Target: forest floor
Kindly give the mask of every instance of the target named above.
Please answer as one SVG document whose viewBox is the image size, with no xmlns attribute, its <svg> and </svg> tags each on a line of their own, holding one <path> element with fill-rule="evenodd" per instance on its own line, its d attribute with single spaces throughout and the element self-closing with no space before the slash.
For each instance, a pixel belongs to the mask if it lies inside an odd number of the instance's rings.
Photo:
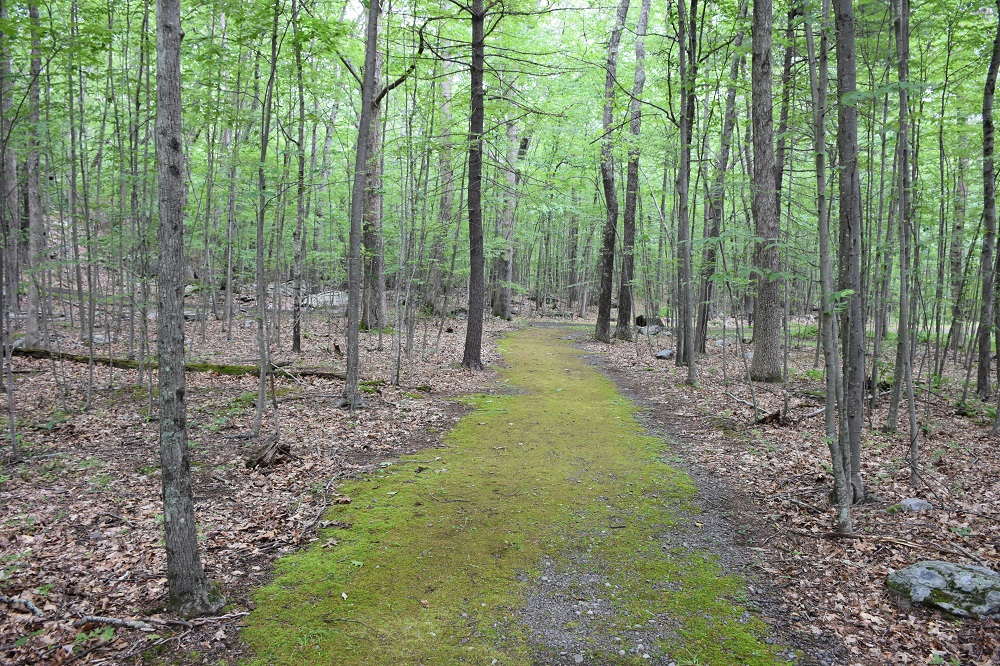
<svg viewBox="0 0 1000 666">
<path fill-rule="evenodd" d="M 385 492 L 384 504 L 404 490 L 370 489 L 380 475 L 402 470 L 401 455 L 423 460 L 470 407 L 451 398 L 492 390 L 501 378 L 493 371 L 472 374 L 458 369 L 465 326 L 450 321 L 435 347 L 436 329 L 418 329 L 417 346 L 426 343 L 429 352 L 402 367 L 399 387 L 392 384 L 395 362 L 390 337 L 364 336 L 362 367 L 370 407 L 351 415 L 333 407 L 343 387 L 336 379 L 296 376 L 297 368 L 342 368 L 340 323 L 312 320 L 304 355 L 275 354 L 290 365 L 276 379 L 282 440 L 291 444 L 292 460 L 265 470 L 245 467 L 255 443 L 245 438 L 253 413 L 256 377 L 189 372 L 192 457 L 204 560 L 210 577 L 220 583 L 230 602 L 222 616 L 187 622 L 166 615 L 155 421 L 149 420 L 149 391 L 137 386 L 137 371 L 95 367 L 90 409 L 85 411 L 87 365 L 15 358 L 15 392 L 23 462 L 0 467 L 0 595 L 30 601 L 41 617 L 23 603 L 0 601 L 0 663 L 233 663 L 254 658 L 240 631 L 259 602 L 250 592 L 274 580 L 273 565 L 280 555 L 337 549 L 350 532 L 326 513 L 362 509 L 357 492 L 343 487 L 344 480 L 364 474 L 371 493 Z M 644 408 L 639 417 L 649 429 L 670 441 L 669 462 L 687 470 L 698 489 L 698 505 L 710 538 L 691 533 L 689 545 L 719 552 L 725 569 L 743 574 L 748 586 L 743 605 L 771 622 L 774 644 L 798 649 L 799 664 L 1000 663 L 996 621 L 952 621 L 920 608 L 904 608 L 885 589 L 887 572 L 924 558 L 996 564 L 1000 539 L 1000 449 L 987 437 L 989 409 L 956 408 L 956 379 L 919 394 L 924 488 L 909 489 L 905 435 L 866 431 L 864 468 L 871 499 L 854 510 L 857 539 L 828 539 L 832 523 L 826 453 L 815 391 L 822 389 L 809 345 L 791 351 L 788 424 L 755 424 L 739 351 L 710 342 L 697 387 L 682 386 L 683 370 L 651 356 L 658 348 L 646 343 L 596 344 L 588 325 L 571 333 L 597 363 Z M 194 360 L 252 364 L 256 356 L 253 331 L 240 326 L 231 342 L 210 323 L 203 339 L 197 322 L 188 327 Z M 552 663 L 584 654 L 590 624 L 567 617 L 577 641 L 551 654 Z M 890 515 L 885 508 L 912 495 L 931 500 L 935 511 Z M 757 386 L 754 397 L 767 414 L 779 409 L 785 397 L 781 386 Z M 483 358 L 492 368 L 503 365 L 494 343 L 511 326 L 490 323 Z M 82 620 L 89 615 L 142 621 L 138 628 Z M 365 577 L 376 569 L 357 557 L 338 564 Z M 586 596 L 560 612 L 602 611 Z M 293 639 L 308 647 L 326 640 L 322 632 Z M 431 501 L 435 509 L 462 509 L 465 503 Z M 431 591 L 415 599 L 421 609 L 432 609 Z M 553 586 L 566 559 L 550 558 L 553 568 Z M 79 345 L 64 337 L 63 352 L 80 352 Z M 877 408 L 871 419 L 877 427 L 886 416 Z M 112 353 L 125 354 L 123 343 L 111 343 Z M 503 552 L 527 546 L 509 540 Z M 674 654 L 658 645 L 657 660 Z M 594 535 L 594 548 L 611 539 Z"/>
</svg>

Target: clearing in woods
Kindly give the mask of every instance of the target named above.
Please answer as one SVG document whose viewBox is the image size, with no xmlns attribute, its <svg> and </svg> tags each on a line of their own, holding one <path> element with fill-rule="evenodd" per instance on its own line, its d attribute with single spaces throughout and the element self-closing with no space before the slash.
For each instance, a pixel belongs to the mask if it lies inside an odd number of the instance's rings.
<svg viewBox="0 0 1000 666">
<path fill-rule="evenodd" d="M 353 501 L 333 508 L 315 546 L 279 561 L 275 581 L 255 594 L 256 605 L 244 635 L 256 652 L 256 664 L 630 664 L 784 664 L 787 652 L 766 642 L 767 627 L 739 604 L 745 593 L 744 581 L 724 573 L 713 555 L 663 540 L 663 534 L 697 520 L 693 483 L 685 473 L 668 465 L 665 442 L 645 435 L 634 417 L 635 407 L 552 328 L 517 331 L 502 344 L 510 368 L 504 372 L 512 394 L 473 397 L 473 409 L 444 440 L 444 446 L 399 459 L 371 477 L 350 482 L 340 489 Z"/>
</svg>

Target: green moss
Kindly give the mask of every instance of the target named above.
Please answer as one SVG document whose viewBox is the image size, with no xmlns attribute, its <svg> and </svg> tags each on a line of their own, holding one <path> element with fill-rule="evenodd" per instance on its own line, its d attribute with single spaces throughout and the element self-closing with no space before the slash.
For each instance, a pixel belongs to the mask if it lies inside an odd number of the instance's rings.
<svg viewBox="0 0 1000 666">
<path fill-rule="evenodd" d="M 352 527 L 322 532 L 317 546 L 280 560 L 275 581 L 255 594 L 256 606 L 244 634 L 257 653 L 254 664 L 460 664 L 530 664 L 533 648 L 518 613 L 545 557 L 568 570 L 585 566 L 603 574 L 612 592 L 612 612 L 597 619 L 608 632 L 654 619 L 662 626 L 663 649 L 671 655 L 710 664 L 776 664 L 775 650 L 758 639 L 766 629 L 731 601 L 743 593 L 742 582 L 722 574 L 712 557 L 692 550 L 663 550 L 659 536 L 669 529 L 682 529 L 694 512 L 695 487 L 688 475 L 665 464 L 665 443 L 644 435 L 633 417 L 634 407 L 552 330 L 529 330 L 503 341 L 512 367 L 503 374 L 524 393 L 505 396 L 476 396 L 467 400 L 475 409 L 447 437 L 439 458 L 430 463 L 426 452 L 409 456 L 367 478 L 350 482 L 341 488 L 354 502 L 336 507 L 327 517 Z M 637 663 L 614 652 L 606 661 Z"/>
</svg>

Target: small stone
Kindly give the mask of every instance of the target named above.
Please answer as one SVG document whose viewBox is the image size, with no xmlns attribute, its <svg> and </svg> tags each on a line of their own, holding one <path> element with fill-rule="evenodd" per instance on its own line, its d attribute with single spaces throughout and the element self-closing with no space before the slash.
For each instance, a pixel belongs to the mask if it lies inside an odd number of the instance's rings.
<svg viewBox="0 0 1000 666">
<path fill-rule="evenodd" d="M 579 664 L 583 663 L 584 659 L 583 655 L 579 654 L 575 654 L 573 658 L 575 663 Z"/>
</svg>

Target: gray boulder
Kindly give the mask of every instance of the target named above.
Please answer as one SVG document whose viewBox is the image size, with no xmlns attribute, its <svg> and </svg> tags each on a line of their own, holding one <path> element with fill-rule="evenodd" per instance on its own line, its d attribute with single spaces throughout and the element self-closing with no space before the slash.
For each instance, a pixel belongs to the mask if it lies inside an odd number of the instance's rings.
<svg viewBox="0 0 1000 666">
<path fill-rule="evenodd" d="M 911 602 L 938 609 L 959 617 L 972 618 L 1000 618 L 1000 573 L 981 566 L 956 564 L 942 561 L 926 561 L 917 563 L 892 573 L 887 578 L 887 586 L 892 590 L 907 597 Z"/>
<path fill-rule="evenodd" d="M 656 359 L 664 360 L 668 360 L 673 358 L 675 354 L 675 350 L 671 349 L 665 349 L 661 350 L 654 355 Z"/>
</svg>

